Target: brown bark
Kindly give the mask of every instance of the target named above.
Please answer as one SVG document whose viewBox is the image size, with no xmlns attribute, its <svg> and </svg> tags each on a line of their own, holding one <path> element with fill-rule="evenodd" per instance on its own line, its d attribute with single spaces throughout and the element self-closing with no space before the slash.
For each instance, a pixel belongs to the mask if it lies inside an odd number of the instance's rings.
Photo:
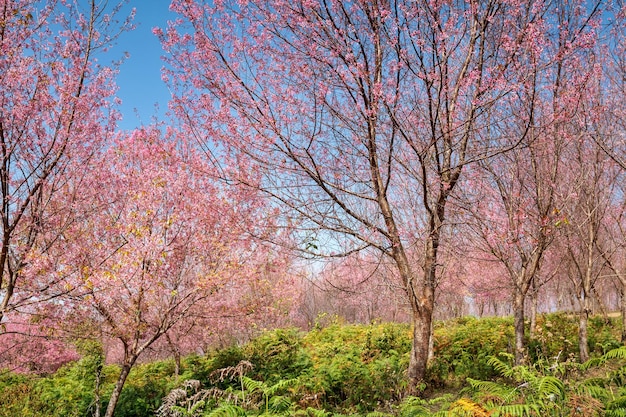
<svg viewBox="0 0 626 417">
<path fill-rule="evenodd" d="M 532 340 L 535 336 L 537 324 L 538 295 L 538 290 L 536 287 L 536 282 L 533 278 L 532 288 L 530 308 L 530 321 L 529 336 Z"/>
<path fill-rule="evenodd" d="M 125 359 L 119 376 L 112 393 L 105 413 L 104 417 L 113 417 L 114 415 L 115 409 L 119 400 L 123 387 L 132 367 L 138 356 L 133 356 Z"/>
<path fill-rule="evenodd" d="M 590 309 L 590 302 L 589 298 L 585 295 L 583 295 L 579 317 L 579 345 L 580 359 L 581 363 L 585 362 L 589 359 L 588 340 L 588 320 Z"/>
<path fill-rule="evenodd" d="M 169 334 L 170 333 L 166 334 L 166 339 L 169 347 L 174 359 L 175 367 L 174 373 L 175 377 L 180 375 L 181 367 L 181 356 L 180 351 L 176 345 L 172 340 Z"/>
<path fill-rule="evenodd" d="M 621 293 L 621 319 L 622 323 L 621 342 L 626 345 L 626 281 L 621 281 L 622 286 Z"/>
<path fill-rule="evenodd" d="M 99 364 L 96 369 L 95 385 L 94 390 L 94 408 L 93 417 L 100 417 L 100 391 L 102 379 L 102 364 Z"/>
<path fill-rule="evenodd" d="M 419 391 L 420 387 L 424 382 L 426 375 L 429 351 L 430 329 L 430 323 L 432 315 L 432 310 L 428 310 L 425 305 L 422 311 L 413 311 L 413 341 L 409 365 L 408 374 L 409 379 L 413 388 Z"/>
<path fill-rule="evenodd" d="M 526 347 L 524 339 L 525 330 L 524 325 L 525 316 L 524 309 L 524 303 L 525 297 L 521 289 L 516 289 L 513 299 L 514 322 L 515 340 L 515 364 L 518 365 L 523 363 L 526 356 Z"/>
</svg>

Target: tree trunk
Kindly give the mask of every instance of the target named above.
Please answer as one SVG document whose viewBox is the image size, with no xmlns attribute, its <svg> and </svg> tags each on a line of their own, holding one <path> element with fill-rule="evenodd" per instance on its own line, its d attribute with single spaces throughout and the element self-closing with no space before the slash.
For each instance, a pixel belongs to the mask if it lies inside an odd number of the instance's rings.
<svg viewBox="0 0 626 417">
<path fill-rule="evenodd" d="M 609 315 L 606 307 L 604 301 L 603 301 L 601 296 L 598 292 L 595 286 L 592 289 L 594 296 L 595 305 L 600 312 L 603 318 L 603 321 L 607 324 L 610 322 Z"/>
<path fill-rule="evenodd" d="M 529 336 L 532 340 L 534 337 L 536 332 L 537 322 L 538 297 L 538 290 L 536 286 L 535 280 L 533 278 L 531 298 L 530 317 L 530 321 Z"/>
<path fill-rule="evenodd" d="M 621 319 L 622 323 L 621 340 L 622 344 L 626 345 L 626 281 L 622 281 L 621 284 L 622 284 L 621 293 Z"/>
<path fill-rule="evenodd" d="M 421 390 L 420 386 L 425 382 L 429 353 L 429 346 L 431 334 L 432 305 L 423 304 L 419 311 L 413 311 L 413 340 L 409 365 L 408 374 L 412 389 L 417 393 Z"/>
<path fill-rule="evenodd" d="M 103 366 L 101 361 L 96 368 L 96 373 L 94 391 L 94 408 L 93 417 L 100 417 L 100 406 L 101 408 L 100 399 L 100 391 L 102 379 L 102 372 Z"/>
<path fill-rule="evenodd" d="M 433 243 L 433 240 L 429 240 L 426 252 L 426 258 L 424 261 L 424 276 L 423 281 L 415 280 L 410 280 L 409 295 L 412 311 L 413 337 L 411 353 L 408 372 L 408 377 L 411 385 L 411 389 L 417 394 L 421 391 L 421 387 L 425 381 L 428 362 L 431 349 L 432 319 L 434 304 L 434 292 L 436 256 L 436 247 Z"/>
<path fill-rule="evenodd" d="M 175 370 L 174 374 L 175 376 L 179 376 L 181 371 L 181 356 L 180 351 L 176 345 L 172 340 L 168 332 L 166 335 L 166 339 L 173 355 L 175 366 Z"/>
<path fill-rule="evenodd" d="M 581 363 L 585 362 L 589 359 L 588 342 L 588 320 L 590 309 L 590 301 L 587 295 L 583 294 L 581 302 L 581 308 L 579 316 L 579 343 L 580 359 Z"/>
<path fill-rule="evenodd" d="M 430 363 L 434 358 L 434 339 L 433 324 L 432 315 L 431 313 L 430 328 L 429 343 L 428 350 L 428 356 L 427 363 Z"/>
<path fill-rule="evenodd" d="M 524 322 L 525 318 L 524 309 L 524 305 L 525 297 L 523 292 L 518 288 L 516 288 L 513 299 L 514 328 L 515 334 L 515 364 L 519 365 L 523 363 L 525 359 L 526 353 L 524 338 Z"/>
<path fill-rule="evenodd" d="M 129 359 L 125 359 L 119 376 L 109 401 L 104 417 L 113 417 L 115 409 L 119 400 L 120 395 L 126 380 L 134 363 L 137 357 L 135 356 Z"/>
</svg>

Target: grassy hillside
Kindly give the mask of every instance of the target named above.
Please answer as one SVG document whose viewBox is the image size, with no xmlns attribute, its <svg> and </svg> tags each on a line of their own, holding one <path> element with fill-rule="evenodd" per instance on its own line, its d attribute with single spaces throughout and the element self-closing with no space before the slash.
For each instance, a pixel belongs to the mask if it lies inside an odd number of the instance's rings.
<svg viewBox="0 0 626 417">
<path fill-rule="evenodd" d="M 184 359 L 182 374 L 175 375 L 173 361 L 161 361 L 140 365 L 132 373 L 123 392 L 116 415 L 123 416 L 288 415 L 315 416 L 348 415 L 448 415 L 485 416 L 489 415 L 626 416 L 626 348 L 620 347 L 618 320 L 592 319 L 589 345 L 594 358 L 585 364 L 577 364 L 576 318 L 562 314 L 542 316 L 536 338 L 529 340 L 529 354 L 527 366 L 511 366 L 513 339 L 512 320 L 499 318 L 464 318 L 435 325 L 434 355 L 427 382 L 417 391 L 409 392 L 405 375 L 410 347 L 410 328 L 401 324 L 345 325 L 337 323 L 305 333 L 295 329 L 282 329 L 264 333 L 244 346 L 233 346 L 202 357 L 191 356 Z M 83 348 L 83 358 L 46 377 L 3 373 L 0 379 L 0 416 L 93 416 L 96 406 L 105 407 L 118 371 L 117 366 L 103 365 L 98 348 Z"/>
</svg>

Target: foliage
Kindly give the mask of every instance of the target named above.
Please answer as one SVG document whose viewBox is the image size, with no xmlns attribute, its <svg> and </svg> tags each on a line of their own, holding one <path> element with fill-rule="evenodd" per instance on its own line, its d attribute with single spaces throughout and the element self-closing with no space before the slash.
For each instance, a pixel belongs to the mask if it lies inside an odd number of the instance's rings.
<svg viewBox="0 0 626 417">
<path fill-rule="evenodd" d="M 564 339 L 575 340 L 576 329 L 565 315 L 549 315 L 538 320 L 545 334 L 551 330 L 554 340 L 545 340 L 540 356 L 524 366 L 513 366 L 509 338 L 512 333 L 511 320 L 463 318 L 435 325 L 436 357 L 429 372 L 432 380 L 439 382 L 421 398 L 407 396 L 406 368 L 410 346 L 410 327 L 399 324 L 344 325 L 337 323 L 305 333 L 292 329 L 283 329 L 264 333 L 246 344 L 213 351 L 206 356 L 191 355 L 183 358 L 180 376 L 174 375 L 174 363 L 170 360 L 139 364 L 130 373 L 115 416 L 165 416 L 170 417 L 220 415 L 287 415 L 308 416 L 353 415 L 437 416 L 482 415 L 564 415 L 592 417 L 602 412 L 609 416 L 618 416 L 624 412 L 626 403 L 626 348 L 611 349 L 582 365 L 573 360 L 577 355 L 557 355 L 567 344 Z M 96 372 L 101 368 L 100 407 L 104 410 L 120 369 L 116 366 L 102 366 L 102 349 L 87 342 L 78 348 L 84 357 L 45 378 L 7 373 L 0 375 L 0 417 L 89 416 L 94 411 Z M 594 319 L 590 321 L 593 337 L 611 340 L 619 330 Z"/>
<path fill-rule="evenodd" d="M 138 366 L 129 376 L 124 389 L 120 397 L 115 413 L 116 417 L 126 417 L 148 415 L 153 415 L 161 403 L 162 399 L 170 389 L 173 382 L 174 369 L 172 361 L 159 361 Z"/>
<path fill-rule="evenodd" d="M 302 334 L 300 330 L 291 328 L 293 329 L 280 329 L 264 333 L 247 344 L 244 350 L 244 354 L 247 359 L 255 365 L 256 372 L 255 373 L 256 378 L 269 382 L 275 382 L 282 379 L 296 378 L 312 366 L 311 359 L 308 354 L 304 351 L 303 346 Z"/>
<path fill-rule="evenodd" d="M 581 364 L 570 364 L 570 373 L 564 373 L 564 366 L 555 363 L 547 367 L 544 361 L 528 366 L 522 365 L 510 366 L 511 355 L 506 354 L 490 358 L 489 362 L 503 379 L 488 381 L 481 381 L 468 378 L 469 392 L 473 393 L 473 401 L 490 415 L 525 416 L 619 416 L 626 412 L 626 395 L 621 377 L 624 373 L 626 360 L 626 348 L 622 347 L 609 351 L 601 356 Z"/>
<path fill-rule="evenodd" d="M 1 372 L 0 375 L 0 417 L 23 416 L 33 416 L 29 402 L 29 399 L 33 397 L 33 387 L 36 380 L 33 376 Z"/>
<path fill-rule="evenodd" d="M 434 328 L 434 351 L 435 357 L 431 364 L 429 374 L 431 383 L 441 385 L 450 379 L 458 381 L 463 381 L 468 377 L 479 379 L 488 379 L 495 376 L 495 371 L 488 362 L 489 357 L 500 352 L 510 352 L 514 344 L 513 337 L 512 320 L 508 318 L 488 318 L 478 319 L 471 317 L 465 317 L 453 321 L 439 324 Z"/>
<path fill-rule="evenodd" d="M 538 316 L 535 337 L 529 341 L 528 351 L 531 362 L 535 362 L 539 360 L 559 357 L 561 361 L 577 357 L 579 352 L 578 339 L 578 316 L 563 312 Z M 616 319 L 594 316 L 589 319 L 589 330 L 588 343 L 590 352 L 597 355 L 601 355 L 620 345 L 619 338 L 619 327 Z"/>
<path fill-rule="evenodd" d="M 349 410 L 361 412 L 384 406 L 389 402 L 396 401 L 402 396 L 406 386 L 406 372 L 410 342 L 409 326 L 397 324 L 375 324 L 368 326 L 345 326 L 333 325 L 323 329 L 313 331 L 308 334 L 305 341 L 314 365 L 311 373 L 303 385 L 303 403 L 313 406 L 323 406 L 331 409 L 340 406 Z"/>
</svg>

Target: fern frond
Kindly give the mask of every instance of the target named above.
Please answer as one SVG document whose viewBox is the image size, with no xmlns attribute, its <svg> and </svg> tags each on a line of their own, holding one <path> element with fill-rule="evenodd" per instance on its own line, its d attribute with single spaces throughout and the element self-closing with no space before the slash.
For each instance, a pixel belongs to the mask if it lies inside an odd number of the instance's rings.
<svg viewBox="0 0 626 417">
<path fill-rule="evenodd" d="M 432 415 L 431 411 L 426 407 L 422 405 L 415 405 L 413 406 L 403 407 L 399 415 L 402 417 L 428 417 Z"/>
<path fill-rule="evenodd" d="M 487 361 L 488 365 L 492 366 L 496 372 L 502 376 L 507 377 L 511 377 L 513 368 L 507 363 L 495 356 L 491 356 Z"/>
<path fill-rule="evenodd" d="M 212 410 L 204 414 L 208 417 L 235 417 L 246 416 L 246 413 L 244 409 L 238 406 L 229 403 L 225 403 Z"/>
<path fill-rule="evenodd" d="M 595 357 L 588 360 L 582 364 L 580 366 L 582 371 L 586 371 L 592 368 L 600 366 L 605 363 L 606 363 L 606 358 L 602 357 Z"/>
<path fill-rule="evenodd" d="M 243 386 L 248 392 L 249 393 L 254 393 L 259 391 L 263 391 L 264 385 L 263 381 L 258 381 L 253 379 L 246 376 L 242 376 L 241 378 L 241 382 Z"/>
<path fill-rule="evenodd" d="M 575 392 L 580 395 L 586 395 L 599 400 L 605 401 L 609 399 L 610 395 L 605 387 L 594 383 L 588 383 L 586 381 L 576 386 Z"/>
<path fill-rule="evenodd" d="M 550 376 L 545 376 L 538 380 L 537 388 L 537 392 L 540 396 L 544 397 L 549 396 L 555 396 L 561 399 L 565 397 L 565 387 L 563 382 L 557 378 Z"/>
<path fill-rule="evenodd" d="M 428 407 L 429 401 L 425 400 L 421 398 L 412 396 L 407 396 L 400 405 L 399 408 L 400 413 L 398 414 L 402 417 L 422 417 L 431 416 L 431 413 Z"/>
<path fill-rule="evenodd" d="M 538 409 L 537 406 L 529 404 L 513 404 L 509 405 L 500 406 L 493 410 L 491 410 L 491 417 L 529 417 L 538 415 L 542 415 Z"/>
<path fill-rule="evenodd" d="M 313 408 L 309 406 L 306 410 L 307 416 L 314 417 L 328 417 L 331 413 L 327 411 Z"/>
<path fill-rule="evenodd" d="M 422 415 L 424 416 L 431 417 L 453 417 L 454 415 L 451 411 L 447 410 L 441 410 L 434 413 L 430 413 Z M 420 417 L 422 416 L 421 414 Z"/>
<path fill-rule="evenodd" d="M 613 401 L 608 403 L 605 412 L 605 417 L 626 417 L 626 397 L 622 396 Z"/>
<path fill-rule="evenodd" d="M 450 404 L 452 401 L 454 397 L 452 394 L 448 393 L 428 400 L 427 403 L 429 405 L 441 405 Z"/>
<path fill-rule="evenodd" d="M 292 379 L 280 380 L 272 386 L 264 388 L 264 394 L 267 396 L 273 396 L 278 392 L 294 386 L 298 383 L 298 379 Z"/>
<path fill-rule="evenodd" d="M 273 396 L 269 401 L 269 407 L 271 411 L 278 412 L 283 412 L 287 410 L 292 406 L 292 402 L 290 398 L 286 396 Z"/>
<path fill-rule="evenodd" d="M 602 357 L 608 360 L 613 359 L 626 359 L 626 346 L 620 346 L 619 348 L 613 349 L 604 354 Z"/>
<path fill-rule="evenodd" d="M 490 415 L 489 411 L 487 410 L 481 405 L 469 399 L 465 398 L 461 398 L 452 404 L 450 411 L 454 415 L 473 417 L 489 417 Z"/>
<path fill-rule="evenodd" d="M 467 381 L 471 387 L 471 388 L 480 393 L 488 393 L 492 398 L 494 397 L 502 402 L 507 402 L 515 398 L 518 394 L 515 388 L 512 388 L 508 386 L 491 381 L 485 381 L 477 380 L 470 378 L 466 378 Z"/>
</svg>

